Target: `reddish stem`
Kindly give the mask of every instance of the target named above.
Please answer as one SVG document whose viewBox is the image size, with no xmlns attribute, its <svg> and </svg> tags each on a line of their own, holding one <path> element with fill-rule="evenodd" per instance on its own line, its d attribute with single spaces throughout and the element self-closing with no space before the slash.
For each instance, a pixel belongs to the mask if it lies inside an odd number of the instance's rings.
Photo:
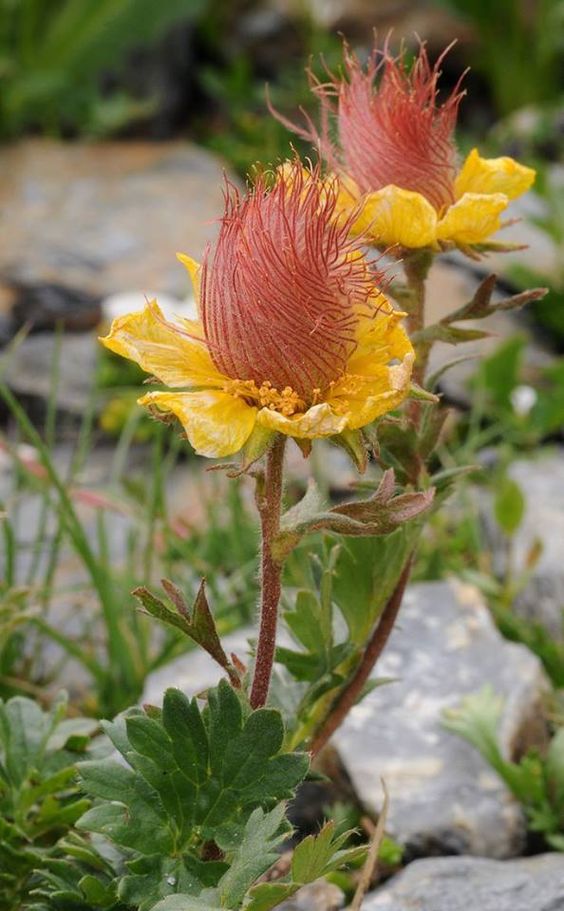
<svg viewBox="0 0 564 911">
<path fill-rule="evenodd" d="M 382 613 L 364 652 L 361 662 L 355 673 L 332 706 L 329 714 L 315 735 L 310 746 L 310 751 L 314 756 L 322 749 L 356 703 L 370 675 L 388 640 L 391 633 L 400 608 L 412 565 L 413 553 L 407 560 L 397 584 Z"/>
<path fill-rule="evenodd" d="M 259 493 L 258 500 L 262 539 L 261 576 L 261 605 L 260 624 L 254 674 L 250 699 L 251 707 L 256 708 L 263 706 L 266 702 L 269 690 L 275 651 L 278 608 L 281 592 L 281 580 L 282 564 L 273 558 L 272 551 L 273 540 L 280 530 L 281 503 L 282 497 L 285 436 L 279 435 L 267 454 L 264 490 Z"/>
</svg>

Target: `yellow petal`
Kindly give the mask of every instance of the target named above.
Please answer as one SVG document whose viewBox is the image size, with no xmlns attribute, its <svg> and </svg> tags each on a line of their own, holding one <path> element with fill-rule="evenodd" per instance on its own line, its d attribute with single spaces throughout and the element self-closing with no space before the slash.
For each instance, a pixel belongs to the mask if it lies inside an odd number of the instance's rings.
<svg viewBox="0 0 564 911">
<path fill-rule="evenodd" d="M 348 217 L 354 209 L 358 208 L 360 199 L 362 195 L 358 187 L 352 178 L 345 174 L 329 174 L 325 179 L 326 183 L 331 186 L 336 190 L 336 213 L 344 217 Z"/>
<path fill-rule="evenodd" d="M 201 265 L 192 258 L 185 254 L 181 253 L 177 253 L 176 256 L 179 261 L 184 265 L 188 272 L 193 286 L 194 298 L 199 309 L 201 278 Z"/>
<path fill-rule="evenodd" d="M 257 414 L 257 424 L 292 437 L 310 439 L 335 435 L 341 432 L 347 426 L 347 414 L 336 415 L 328 403 L 322 403 L 311 407 L 304 414 L 298 414 L 288 417 L 268 408 L 262 408 Z"/>
<path fill-rule="evenodd" d="M 354 234 L 366 234 L 380 246 L 397 244 L 409 248 L 421 248 L 431 245 L 436 239 L 437 213 L 429 201 L 419 193 L 404 190 L 394 185 L 389 185 L 364 197 L 360 214 L 353 227 Z"/>
<path fill-rule="evenodd" d="M 155 376 L 161 382 L 171 387 L 194 386 L 222 386 L 226 381 L 214 365 L 205 343 L 197 339 L 203 335 L 200 324 L 186 320 L 182 320 L 181 327 L 166 320 L 156 302 L 151 300 L 143 310 L 119 317 L 113 321 L 109 334 L 100 340 L 106 347 L 118 354 L 136 362 L 142 369 Z M 188 337 L 188 333 L 197 337 Z"/>
<path fill-rule="evenodd" d="M 438 224 L 437 235 L 438 239 L 467 245 L 480 243 L 485 241 L 500 228 L 500 214 L 507 206 L 509 201 L 507 196 L 501 193 L 484 194 L 472 193 L 465 193 L 460 200 L 448 208 L 444 216 Z"/>
<path fill-rule="evenodd" d="M 357 348 L 349 360 L 346 372 L 357 375 L 368 376 L 382 366 L 386 366 L 393 360 L 401 360 L 408 354 L 413 353 L 413 347 L 406 332 L 401 323 L 406 313 L 394 310 L 384 295 L 380 295 L 379 309 L 375 316 L 370 317 L 364 316 L 359 320 L 357 331 Z"/>
<path fill-rule="evenodd" d="M 527 191 L 532 185 L 535 179 L 536 173 L 534 169 L 521 165 L 513 159 L 506 156 L 490 159 L 481 158 L 477 149 L 473 149 L 468 156 L 455 182 L 455 192 L 457 200 L 467 193 L 487 194 L 502 193 L 510 199 L 514 199 Z"/>
<path fill-rule="evenodd" d="M 198 454 L 213 458 L 219 458 L 234 454 L 244 446 L 251 434 L 255 425 L 257 409 L 250 406 L 242 399 L 217 390 L 181 393 L 151 392 L 139 399 L 139 404 L 151 407 L 174 414 L 182 424 L 190 443 Z"/>
<path fill-rule="evenodd" d="M 366 388 L 367 395 L 364 400 L 350 398 L 348 402 L 350 416 L 347 422 L 347 427 L 352 430 L 358 429 L 372 422 L 377 418 L 399 406 L 405 399 L 409 392 L 412 372 L 415 355 L 411 353 L 406 355 L 400 364 L 386 368 L 386 373 L 379 377 L 374 377 L 374 381 Z"/>
</svg>

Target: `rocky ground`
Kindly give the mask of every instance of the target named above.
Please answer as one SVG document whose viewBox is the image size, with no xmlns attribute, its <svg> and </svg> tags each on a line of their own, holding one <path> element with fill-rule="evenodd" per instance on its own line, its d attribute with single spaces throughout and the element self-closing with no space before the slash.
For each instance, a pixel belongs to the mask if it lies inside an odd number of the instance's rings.
<svg viewBox="0 0 564 911">
<path fill-rule="evenodd" d="M 366 911 L 564 911 L 564 854 L 519 858 L 527 848 L 522 810 L 472 747 L 442 728 L 443 711 L 488 683 L 506 699 L 500 734 L 506 757 L 544 739 L 544 695 L 548 684 L 537 659 L 526 649 L 502 639 L 476 589 L 448 581 L 410 586 L 399 622 L 376 675 L 395 678 L 395 682 L 373 691 L 352 713 L 334 742 L 361 806 L 372 815 L 380 810 L 382 776 L 390 792 L 389 831 L 406 849 L 407 868 L 366 898 Z M 71 146 L 32 142 L 1 151 L 0 210 L 14 214 L 0 256 L 0 341 L 9 339 L 20 326 L 29 325 L 33 330 L 0 364 L 10 387 L 28 403 L 46 403 L 51 365 L 57 344 L 52 329 L 61 319 L 67 328 L 60 344 L 59 410 L 64 414 L 80 418 L 89 397 L 97 360 L 96 328 L 122 308 L 131 309 L 147 294 L 157 294 L 172 310 L 192 307 L 188 277 L 173 256 L 177 249 L 198 257 L 215 232 L 214 221 L 222 208 L 222 163 L 198 149 L 181 143 Z M 538 463 L 522 459 L 510 469 L 527 496 L 527 513 L 514 542 L 514 558 L 521 559 L 537 536 L 543 538 L 543 553 L 518 601 L 517 610 L 544 623 L 555 636 L 562 635 L 564 510 L 564 453 L 558 449 Z M 148 678 L 142 701 L 157 704 L 169 684 L 194 694 L 217 679 L 216 670 L 205 654 L 193 651 Z M 474 268 L 456 259 L 433 269 L 429 298 L 433 303 L 431 322 L 468 300 L 480 279 Z M 185 464 L 177 476 L 175 499 L 177 512 L 198 510 L 203 485 L 200 472 Z M 343 903 L 337 887 L 317 886 L 294 898 L 290 906 L 297 911 L 326 911 Z M 474 367 L 468 361 L 446 374 L 441 391 L 453 402 L 467 408 L 470 396 L 465 382 Z M 516 330 L 530 332 L 518 315 L 492 319 L 493 338 L 471 346 L 477 358 Z M 331 449 L 323 463 L 336 488 L 344 491 L 353 477 L 340 452 Z M 102 490 L 109 473 L 108 451 L 94 451 L 83 481 Z M 489 503 L 483 502 L 484 531 L 500 573 L 508 556 L 496 534 Z M 111 538 L 116 555 L 123 551 L 131 516 L 116 514 Z M 81 584 L 71 556 L 60 566 L 62 589 Z M 527 356 L 532 367 L 545 364 L 552 354 L 531 338 Z M 231 650 L 245 653 L 250 630 L 242 630 L 225 643 Z M 30 530 L 37 524 L 38 499 L 29 498 L 23 519 Z M 433 368 L 461 353 L 443 344 L 435 350 Z M 295 451 L 290 465 L 295 477 L 304 478 L 305 463 Z M 9 466 L 4 459 L 0 474 L 0 493 L 7 489 Z M 69 457 L 63 443 L 55 456 L 61 467 Z M 87 505 L 81 507 L 86 523 L 96 524 Z M 65 622 L 77 622 L 71 602 Z"/>
</svg>

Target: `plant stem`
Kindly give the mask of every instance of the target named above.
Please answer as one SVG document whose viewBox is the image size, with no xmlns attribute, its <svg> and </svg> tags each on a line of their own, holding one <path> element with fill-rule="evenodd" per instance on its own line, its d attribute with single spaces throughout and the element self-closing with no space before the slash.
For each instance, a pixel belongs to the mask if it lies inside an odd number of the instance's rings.
<svg viewBox="0 0 564 911">
<path fill-rule="evenodd" d="M 408 287 L 411 293 L 411 304 L 407 319 L 407 331 L 410 336 L 414 336 L 425 328 L 426 279 L 433 259 L 427 252 L 420 252 L 406 256 L 403 265 Z M 423 387 L 430 349 L 429 343 L 415 341 L 416 359 L 413 371 L 413 381 Z M 419 401 L 412 400 L 408 407 L 408 412 L 416 428 L 419 426 L 421 417 L 421 405 Z"/>
<path fill-rule="evenodd" d="M 323 748 L 357 701 L 368 679 L 390 636 L 401 605 L 404 593 L 410 573 L 413 557 L 413 552 L 407 559 L 397 584 L 382 613 L 363 654 L 361 661 L 356 671 L 338 697 L 324 721 L 314 736 L 310 748 L 311 753 L 315 756 Z"/>
<path fill-rule="evenodd" d="M 284 454 L 286 437 L 279 434 L 266 456 L 266 474 L 264 480 L 264 489 L 258 492 L 257 500 L 261 523 L 262 548 L 261 567 L 261 602 L 260 625 L 254 673 L 250 699 L 251 707 L 256 708 L 265 705 L 268 695 L 275 652 L 278 609 L 281 591 L 281 580 L 282 564 L 274 559 L 272 552 L 273 541 L 280 528 Z"/>
</svg>

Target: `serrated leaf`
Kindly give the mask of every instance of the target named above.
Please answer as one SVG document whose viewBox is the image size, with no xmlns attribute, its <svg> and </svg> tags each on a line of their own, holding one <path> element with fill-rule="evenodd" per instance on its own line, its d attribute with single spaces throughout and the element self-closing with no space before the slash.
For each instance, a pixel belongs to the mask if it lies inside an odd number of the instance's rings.
<svg viewBox="0 0 564 911">
<path fill-rule="evenodd" d="M 257 808 L 250 816 L 239 844 L 234 854 L 230 868 L 217 885 L 222 907 L 238 909 L 248 889 L 278 858 L 277 847 L 287 835 L 290 828 L 285 818 L 285 806 L 281 804 L 267 814 Z"/>
<path fill-rule="evenodd" d="M 148 857 L 141 857 L 127 863 L 129 873 L 121 879 L 118 892 L 120 899 L 138 911 L 150 911 L 159 900 L 175 894 L 198 896 L 206 888 L 216 885 L 228 868 L 228 864 L 219 862 L 204 862 L 186 854 L 181 858 L 174 858 L 155 855 Z"/>
<path fill-rule="evenodd" d="M 163 805 L 156 791 L 139 775 L 113 760 L 82 762 L 79 768 L 82 784 L 88 794 L 111 802 L 98 805 L 86 812 L 77 823 L 78 828 L 103 834 L 119 845 L 136 849 L 148 854 L 159 850 L 165 852 L 172 850 L 174 842 Z"/>
<path fill-rule="evenodd" d="M 272 709 L 251 710 L 243 698 L 224 680 L 208 693 L 208 707 L 201 711 L 198 702 L 173 689 L 166 692 L 161 716 L 150 717 L 136 709 L 104 727 L 128 763 L 127 767 L 112 761 L 82 764 L 85 790 L 103 801 L 87 812 L 78 825 L 84 829 L 96 832 L 134 852 L 127 861 L 128 871 L 120 886 L 120 896 L 140 911 L 148 911 L 156 901 L 167 898 L 167 890 L 181 895 L 198 893 L 200 901 L 206 901 L 206 890 L 213 887 L 237 853 L 248 819 L 257 808 L 262 814 L 274 807 L 284 816 L 283 800 L 292 796 L 307 772 L 309 761 L 305 753 L 281 753 L 284 732 L 280 713 Z M 223 861 L 195 862 L 193 855 L 212 843 L 226 855 Z"/>
<path fill-rule="evenodd" d="M 206 732 L 197 703 L 196 699 L 188 700 L 186 696 L 179 690 L 172 688 L 166 691 L 163 702 L 163 712 L 162 719 L 164 727 L 172 743 L 172 751 L 178 766 L 182 772 L 195 786 L 199 786 L 207 777 L 208 755 L 208 741 Z"/>
<path fill-rule="evenodd" d="M 162 583 L 165 590 L 175 607 L 173 611 L 146 588 L 142 586 L 135 589 L 132 593 L 140 602 L 147 613 L 159 620 L 182 631 L 207 652 L 228 674 L 231 681 L 236 687 L 239 683 L 238 673 L 229 660 L 221 644 L 213 616 L 207 600 L 204 580 L 202 580 L 191 611 L 187 608 L 181 591 L 169 580 L 163 579 Z"/>
<path fill-rule="evenodd" d="M 318 834 L 308 836 L 297 845 L 293 852 L 291 868 L 291 882 L 260 883 L 250 889 L 247 900 L 244 904 L 244 911 L 269 911 L 281 902 L 295 894 L 302 886 L 312 882 L 350 863 L 357 861 L 366 854 L 366 846 L 360 846 L 348 849 L 342 849 L 342 845 L 350 838 L 351 832 L 345 832 L 335 836 L 335 823 L 331 821 L 325 824 Z"/>
</svg>

